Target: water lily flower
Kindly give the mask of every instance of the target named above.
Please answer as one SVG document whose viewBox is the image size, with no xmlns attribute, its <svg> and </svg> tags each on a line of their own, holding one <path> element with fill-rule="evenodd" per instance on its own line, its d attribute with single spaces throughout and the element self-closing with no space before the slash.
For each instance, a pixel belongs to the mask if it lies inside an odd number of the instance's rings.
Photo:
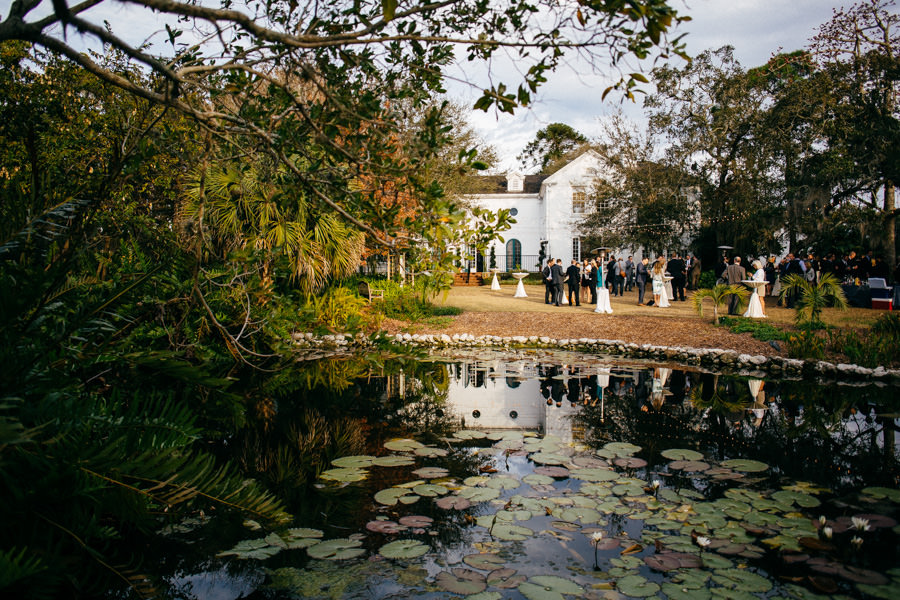
<svg viewBox="0 0 900 600">
<path fill-rule="evenodd" d="M 862 531 L 869 531 L 871 527 L 870 526 L 868 519 L 857 517 L 851 517 L 852 526 L 855 530 Z"/>
<path fill-rule="evenodd" d="M 661 484 L 660 480 L 653 480 L 651 485 L 654 489 L 658 489 L 659 488 Z"/>
<path fill-rule="evenodd" d="M 824 526 L 826 522 L 826 517 L 823 515 L 822 514 L 819 518 L 819 523 Z"/>
<path fill-rule="evenodd" d="M 696 543 L 701 547 L 706 547 L 710 545 L 711 541 L 708 537 L 702 536 L 698 536 L 696 539 Z"/>
<path fill-rule="evenodd" d="M 854 536 L 851 540 L 851 544 L 857 549 L 859 549 L 863 542 L 863 539 L 857 536 Z"/>
<path fill-rule="evenodd" d="M 827 526 L 822 529 L 822 531 L 826 539 L 831 539 L 833 534 L 833 529 Z"/>
<path fill-rule="evenodd" d="M 603 537 L 603 532 L 599 531 L 597 531 L 591 534 L 591 542 L 595 547 L 599 544 Z"/>
</svg>

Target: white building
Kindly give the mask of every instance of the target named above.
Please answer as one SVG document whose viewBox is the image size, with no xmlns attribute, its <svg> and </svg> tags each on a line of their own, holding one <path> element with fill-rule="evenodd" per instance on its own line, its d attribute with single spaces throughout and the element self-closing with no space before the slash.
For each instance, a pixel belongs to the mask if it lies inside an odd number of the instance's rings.
<svg viewBox="0 0 900 600">
<path fill-rule="evenodd" d="M 498 268 L 504 271 L 522 270 L 539 271 L 538 258 L 544 245 L 544 257 L 560 258 L 566 266 L 573 258 L 578 260 L 593 256 L 588 248 L 582 248 L 577 225 L 589 206 L 588 201 L 595 179 L 600 176 L 603 168 L 600 155 L 592 150 L 588 150 L 551 175 L 523 175 L 517 172 L 492 177 L 497 183 L 497 191 L 470 196 L 468 200 L 489 210 L 508 209 L 517 222 L 503 234 L 505 242 L 492 242 Z M 472 264 L 473 271 L 487 271 L 487 265 Z M 485 253 L 490 256 L 490 246 Z"/>
</svg>

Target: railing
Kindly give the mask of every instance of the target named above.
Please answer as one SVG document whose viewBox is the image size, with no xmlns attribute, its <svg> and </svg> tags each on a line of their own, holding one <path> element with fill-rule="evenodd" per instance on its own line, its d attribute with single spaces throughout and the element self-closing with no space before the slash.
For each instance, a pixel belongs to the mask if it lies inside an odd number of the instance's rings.
<svg viewBox="0 0 900 600">
<path fill-rule="evenodd" d="M 500 272 L 539 272 L 543 266 L 539 264 L 539 255 L 527 255 L 523 254 L 515 255 L 507 255 L 495 255 L 494 259 L 494 263 Z M 487 254 L 483 254 L 476 260 L 471 260 L 467 261 L 469 267 L 472 272 L 486 272 L 490 271 L 490 256 Z"/>
</svg>

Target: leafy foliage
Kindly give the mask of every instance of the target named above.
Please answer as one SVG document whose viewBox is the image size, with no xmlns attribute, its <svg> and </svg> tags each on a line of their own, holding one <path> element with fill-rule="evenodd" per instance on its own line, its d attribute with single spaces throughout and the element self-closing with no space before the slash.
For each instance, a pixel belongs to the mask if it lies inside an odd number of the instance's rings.
<svg viewBox="0 0 900 600">
<path fill-rule="evenodd" d="M 803 276 L 796 274 L 788 275 L 783 281 L 780 296 L 782 300 L 792 296 L 797 296 L 796 303 L 796 319 L 798 323 L 807 323 L 813 325 L 818 325 L 822 323 L 820 316 L 823 309 L 829 306 L 844 310 L 848 307 L 846 298 L 839 282 L 833 274 L 825 273 L 817 281 L 811 282 L 806 280 Z"/>
<path fill-rule="evenodd" d="M 713 301 L 714 315 L 714 323 L 719 325 L 719 307 L 728 302 L 731 296 L 737 296 L 743 302 L 749 295 L 749 291 L 744 286 L 740 285 L 719 284 L 711 288 L 698 289 L 694 294 L 691 299 L 693 306 L 698 313 L 702 318 L 703 302 L 704 299 L 708 298 Z"/>
</svg>

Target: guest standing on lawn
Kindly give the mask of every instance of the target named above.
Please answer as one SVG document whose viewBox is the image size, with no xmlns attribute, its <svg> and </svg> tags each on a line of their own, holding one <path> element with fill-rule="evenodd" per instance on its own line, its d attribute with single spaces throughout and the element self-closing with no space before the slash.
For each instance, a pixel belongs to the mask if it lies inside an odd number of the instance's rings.
<svg viewBox="0 0 900 600">
<path fill-rule="evenodd" d="M 665 262 L 663 256 L 659 255 L 651 270 L 652 288 L 654 299 L 654 305 L 658 307 L 660 303 L 661 296 L 665 293 L 665 282 L 664 278 L 665 270 Z"/>
<path fill-rule="evenodd" d="M 542 274 L 545 286 L 545 304 L 551 304 L 553 301 L 553 285 L 551 269 L 555 262 L 552 258 L 547 258 L 547 264 L 542 271 Z"/>
<path fill-rule="evenodd" d="M 570 306 L 580 306 L 581 271 L 576 260 L 572 259 L 571 264 L 567 269 L 565 273 L 568 287 L 568 302 Z"/>
<path fill-rule="evenodd" d="M 638 305 L 643 307 L 644 301 L 645 289 L 649 274 L 648 268 L 649 260 L 646 256 L 636 266 L 635 283 L 638 293 Z"/>
<path fill-rule="evenodd" d="M 745 269 L 741 264 L 741 256 L 735 256 L 732 264 L 728 265 L 725 273 L 726 283 L 733 285 L 738 285 L 747 278 Z M 730 295 L 728 315 L 736 315 L 740 301 L 740 297 L 735 294 Z"/>
</svg>

